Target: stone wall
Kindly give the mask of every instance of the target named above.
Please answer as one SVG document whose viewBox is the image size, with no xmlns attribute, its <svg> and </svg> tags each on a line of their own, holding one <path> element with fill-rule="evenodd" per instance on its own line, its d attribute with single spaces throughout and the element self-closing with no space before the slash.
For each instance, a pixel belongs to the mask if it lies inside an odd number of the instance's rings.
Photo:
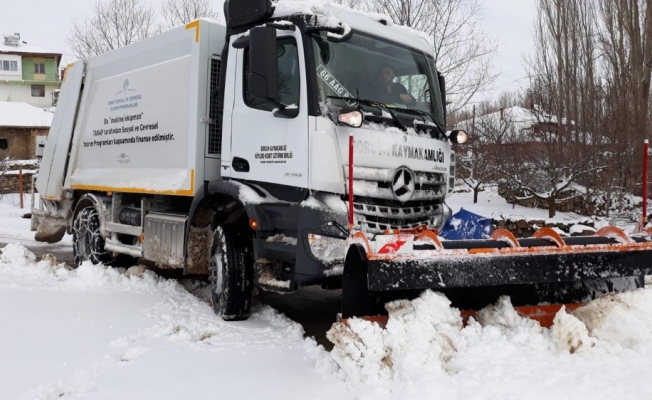
<svg viewBox="0 0 652 400">
<path fill-rule="evenodd" d="M 5 165 L 0 164 L 0 195 L 11 193 L 19 193 L 20 189 L 19 171 L 23 169 L 23 187 L 24 193 L 30 193 L 32 182 L 32 176 L 38 172 L 38 160 L 19 160 L 17 161 L 10 161 Z"/>
<path fill-rule="evenodd" d="M 581 215 L 596 215 L 597 211 L 596 206 L 582 195 L 571 197 L 573 193 L 568 192 L 563 194 L 562 197 L 570 197 L 556 205 L 556 210 L 559 212 L 574 212 Z M 547 201 L 543 200 L 539 200 L 532 198 L 522 199 L 526 197 L 525 193 L 515 193 L 503 183 L 499 183 L 498 188 L 498 194 L 506 200 L 509 204 L 514 204 L 530 208 L 535 208 L 548 209 L 549 205 Z"/>
<path fill-rule="evenodd" d="M 583 236 L 595 234 L 596 229 L 596 223 L 593 219 L 585 218 L 581 220 L 569 222 L 550 220 L 527 220 L 519 216 L 505 216 L 500 219 L 494 219 L 494 228 L 503 228 L 508 230 L 514 234 L 517 238 L 523 238 L 531 237 L 535 231 L 543 227 L 549 227 L 554 229 L 563 236 Z"/>
</svg>

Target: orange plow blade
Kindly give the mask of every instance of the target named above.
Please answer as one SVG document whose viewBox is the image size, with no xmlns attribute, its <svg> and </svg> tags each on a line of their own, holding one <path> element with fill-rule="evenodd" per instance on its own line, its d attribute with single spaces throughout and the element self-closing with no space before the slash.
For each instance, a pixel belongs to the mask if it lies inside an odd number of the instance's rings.
<svg viewBox="0 0 652 400">
<path fill-rule="evenodd" d="M 558 304 L 550 305 L 528 306 L 514 307 L 515 311 L 520 315 L 536 321 L 544 328 L 549 328 L 553 325 L 554 317 L 561 308 L 565 306 L 566 312 L 571 312 L 584 305 L 582 303 L 573 303 L 569 304 Z M 368 316 L 359 318 L 367 321 L 377 323 L 381 328 L 385 328 L 388 322 L 389 316 Z M 470 317 L 475 317 L 478 311 L 476 310 L 463 310 L 461 314 L 465 327 Z M 342 322 L 346 323 L 348 319 L 344 318 Z"/>
<path fill-rule="evenodd" d="M 342 318 L 386 315 L 385 303 L 400 299 L 413 299 L 426 289 L 440 292 L 448 297 L 453 307 L 463 310 L 479 310 L 495 302 L 502 296 L 509 296 L 513 305 L 523 315 L 539 321 L 542 326 L 549 326 L 562 304 L 570 310 L 576 308 L 577 304 L 609 293 L 636 289 L 644 286 L 644 276 L 652 273 L 652 237 L 649 232 L 636 236 L 630 236 L 618 228 L 609 226 L 598 230 L 595 236 L 573 237 L 562 237 L 551 228 L 540 228 L 532 238 L 516 238 L 508 231 L 498 228 L 489 239 L 444 241 L 437 236 L 437 232 L 424 229 L 389 232 L 385 235 L 368 236 L 361 232 L 351 232 L 342 281 L 343 305 Z M 473 311 L 463 311 L 466 317 L 473 315 Z"/>
</svg>

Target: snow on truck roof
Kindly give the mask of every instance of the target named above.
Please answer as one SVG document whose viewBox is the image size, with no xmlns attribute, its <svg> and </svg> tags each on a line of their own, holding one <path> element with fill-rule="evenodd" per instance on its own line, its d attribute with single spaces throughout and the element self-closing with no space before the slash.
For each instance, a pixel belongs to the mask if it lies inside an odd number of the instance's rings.
<svg viewBox="0 0 652 400">
<path fill-rule="evenodd" d="M 53 119 L 54 113 L 45 109 L 36 107 L 26 103 L 18 102 L 10 102 L 0 101 L 0 127 L 38 128 L 50 127 Z"/>
<path fill-rule="evenodd" d="M 324 17 L 321 23 L 327 25 L 335 25 L 339 22 L 345 23 L 354 30 L 358 30 L 400 43 L 431 55 L 433 51 L 433 40 L 426 34 L 408 27 L 394 24 L 390 17 L 382 14 L 370 13 L 352 9 L 346 6 L 340 5 L 327 0 L 280 0 L 274 3 L 275 10 L 273 17 L 278 18 L 287 17 L 293 15 L 315 15 Z"/>
</svg>

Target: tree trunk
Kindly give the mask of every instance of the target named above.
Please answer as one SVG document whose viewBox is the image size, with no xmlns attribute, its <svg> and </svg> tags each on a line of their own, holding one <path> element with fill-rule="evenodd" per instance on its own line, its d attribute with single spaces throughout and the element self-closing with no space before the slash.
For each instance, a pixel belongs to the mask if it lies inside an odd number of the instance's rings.
<svg viewBox="0 0 652 400">
<path fill-rule="evenodd" d="M 476 187 L 473 189 L 474 195 L 473 203 L 475 204 L 479 201 L 478 200 L 479 187 Z"/>
<path fill-rule="evenodd" d="M 551 198 L 549 198 L 548 201 L 549 218 L 554 218 L 556 213 L 556 204 L 555 197 Z"/>
</svg>

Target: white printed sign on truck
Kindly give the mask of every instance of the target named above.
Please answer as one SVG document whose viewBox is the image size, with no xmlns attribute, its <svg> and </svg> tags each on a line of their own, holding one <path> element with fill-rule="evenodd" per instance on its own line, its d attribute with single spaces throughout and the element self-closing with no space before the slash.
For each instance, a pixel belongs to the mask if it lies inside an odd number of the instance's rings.
<svg viewBox="0 0 652 400">
<path fill-rule="evenodd" d="M 188 165 L 188 147 L 190 80 L 190 55 L 93 82 L 85 114 L 82 118 L 82 127 L 76 167 L 72 177 L 72 187 L 78 189 L 108 189 L 124 191 L 172 193 L 188 191 L 192 185 L 192 170 Z"/>
</svg>

